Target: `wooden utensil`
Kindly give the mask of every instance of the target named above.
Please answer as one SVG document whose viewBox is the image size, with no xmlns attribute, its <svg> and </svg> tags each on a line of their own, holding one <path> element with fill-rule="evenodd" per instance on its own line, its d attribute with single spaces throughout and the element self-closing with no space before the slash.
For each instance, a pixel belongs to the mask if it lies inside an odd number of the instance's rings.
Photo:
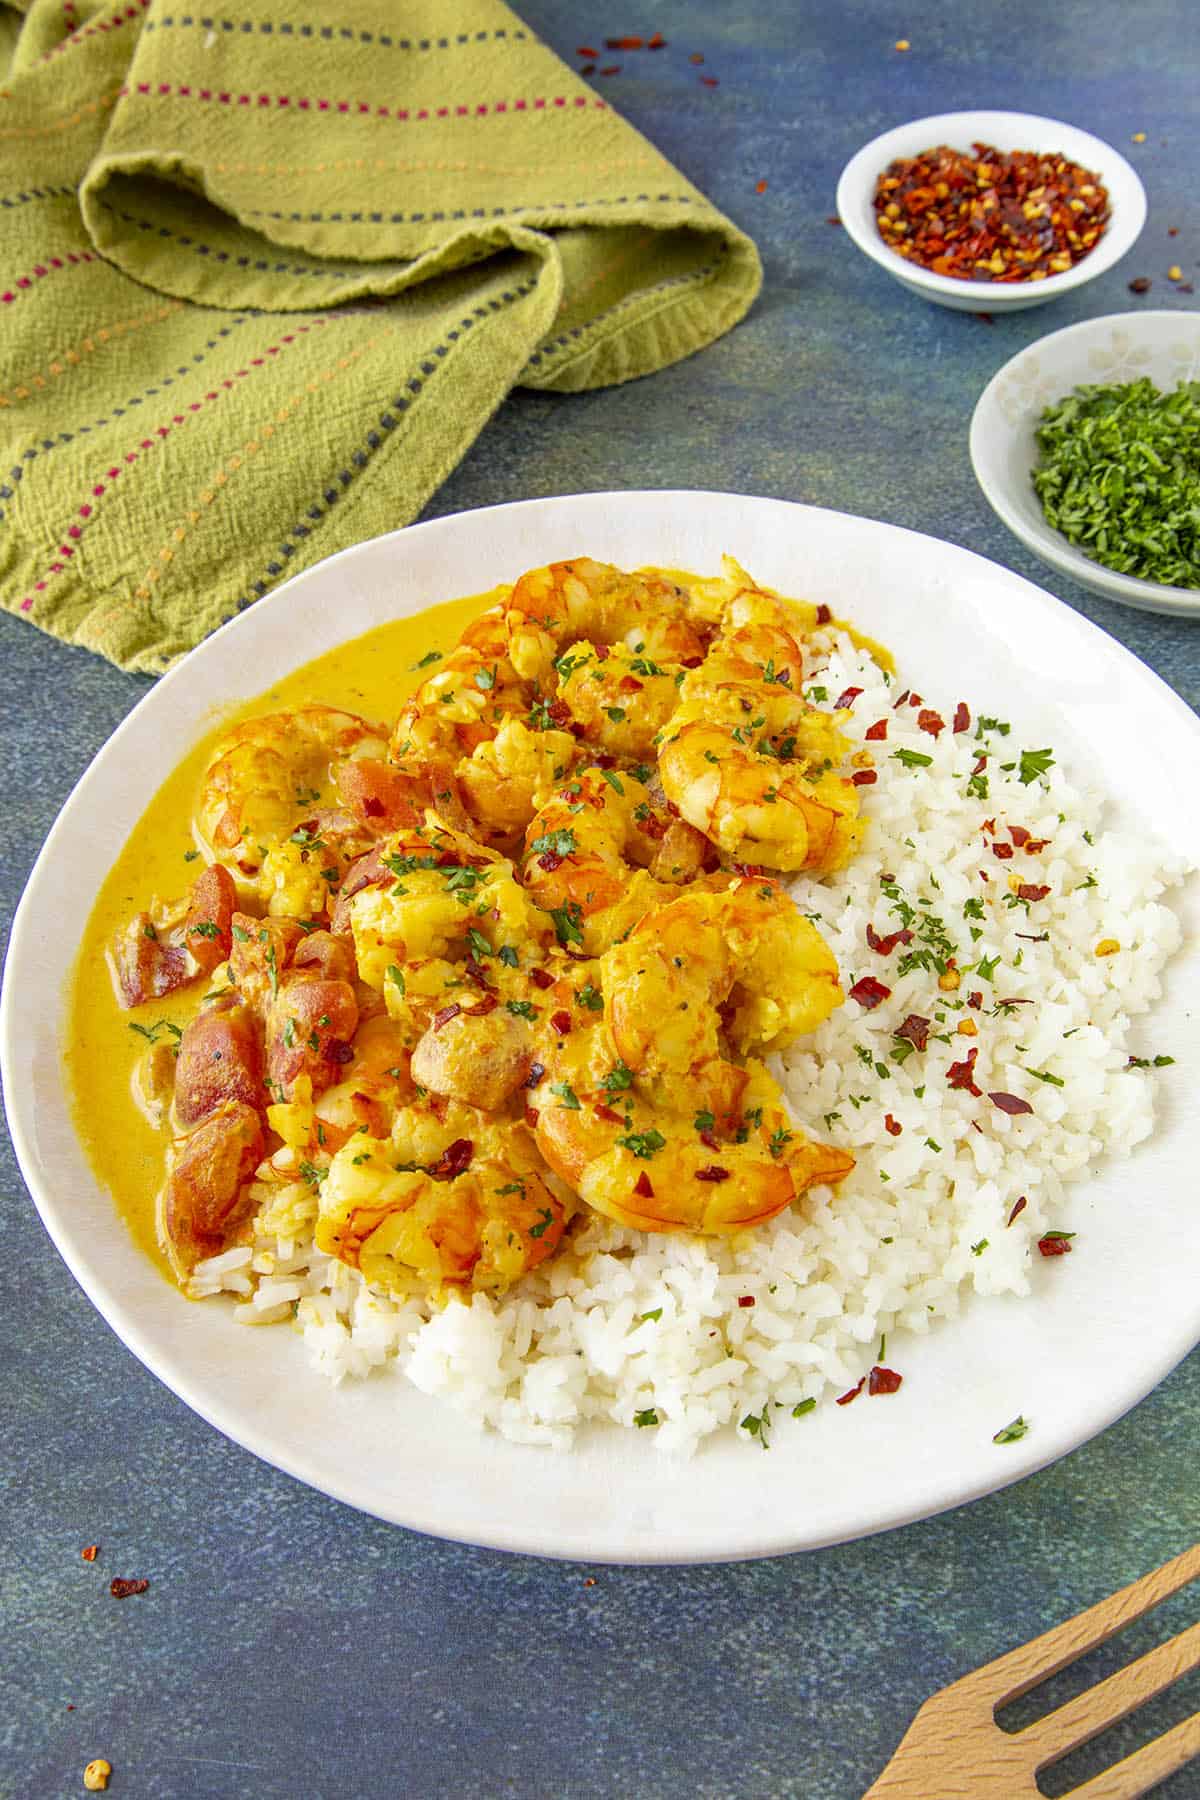
<svg viewBox="0 0 1200 1800">
<path fill-rule="evenodd" d="M 1038 1796 L 1036 1773 L 1117 1722 L 1200 1664 L 1200 1621 L 1020 1731 L 1008 1734 L 995 1723 L 996 1708 L 1021 1696 L 1115 1634 L 1200 1575 L 1199 1545 L 1059 1626 L 941 1690 L 922 1705 L 891 1761 L 862 1800 L 1015 1800 Z M 1071 1790 L 1064 1800 L 1136 1800 L 1200 1753 L 1200 1711 L 1098 1775 Z"/>
</svg>

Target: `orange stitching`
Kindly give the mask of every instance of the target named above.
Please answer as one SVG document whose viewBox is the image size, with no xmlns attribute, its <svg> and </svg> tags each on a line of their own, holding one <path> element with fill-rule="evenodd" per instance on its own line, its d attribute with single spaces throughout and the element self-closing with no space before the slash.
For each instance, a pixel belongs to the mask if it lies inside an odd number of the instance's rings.
<svg viewBox="0 0 1200 1800">
<path fill-rule="evenodd" d="M 172 544 L 182 544 L 190 528 L 202 518 L 202 509 L 212 506 L 229 479 L 274 436 L 276 426 L 284 424 L 309 396 L 350 368 L 371 349 L 395 334 L 395 328 L 388 328 L 344 356 L 305 383 L 304 388 L 293 393 L 276 411 L 273 422 L 263 424 L 256 436 L 246 441 L 239 452 L 232 453 L 206 483 L 186 512 L 187 525 L 176 525 L 171 532 Z M 135 591 L 131 600 L 146 600 L 175 553 L 169 542 L 159 549 Z M 127 601 L 105 614 L 101 623 L 105 624 L 133 602 Z"/>
<path fill-rule="evenodd" d="M 184 309 L 183 302 L 174 302 L 138 316 L 96 329 L 75 348 L 56 353 L 45 372 L 26 376 L 9 391 L 0 392 L 0 409 L 29 398 L 33 390 L 40 390 L 48 386 L 48 377 L 57 377 L 67 372 L 67 366 L 74 366 L 111 340 L 135 331 L 149 324 L 161 322 Z"/>
<path fill-rule="evenodd" d="M 0 130 L 0 140 L 10 141 L 17 139 L 40 138 L 68 130 L 79 124 L 84 118 L 113 106 L 121 90 L 115 89 L 113 93 L 86 104 L 69 117 L 44 127 L 15 127 Z M 7 91 L 0 91 L 0 99 L 12 99 L 13 95 Z"/>
<path fill-rule="evenodd" d="M 560 318 L 574 305 L 578 304 L 605 277 L 637 255 L 658 235 L 654 229 L 647 229 L 635 241 L 616 254 L 598 269 L 586 283 L 576 289 L 564 292 L 560 305 Z"/>
</svg>

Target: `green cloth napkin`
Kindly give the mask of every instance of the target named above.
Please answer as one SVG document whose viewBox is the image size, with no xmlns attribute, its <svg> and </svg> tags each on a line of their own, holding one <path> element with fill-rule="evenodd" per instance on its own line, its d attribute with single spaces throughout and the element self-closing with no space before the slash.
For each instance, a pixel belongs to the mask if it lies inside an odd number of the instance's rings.
<svg viewBox="0 0 1200 1800">
<path fill-rule="evenodd" d="M 761 283 L 755 246 L 497 0 L 223 0 L 228 12 L 186 11 L 187 0 L 35 0 L 24 9 L 1 6 L 0 179 L 0 598 L 42 628 L 132 669 L 158 672 L 276 583 L 334 551 L 412 520 L 514 384 L 572 392 L 645 375 L 708 344 L 745 314 Z"/>
</svg>

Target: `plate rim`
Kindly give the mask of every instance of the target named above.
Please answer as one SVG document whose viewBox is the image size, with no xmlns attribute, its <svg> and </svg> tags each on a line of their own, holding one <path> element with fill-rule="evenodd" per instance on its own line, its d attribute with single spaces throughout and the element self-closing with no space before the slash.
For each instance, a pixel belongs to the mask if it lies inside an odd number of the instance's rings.
<svg viewBox="0 0 1200 1800">
<path fill-rule="evenodd" d="M 103 744 L 63 804 L 32 867 L 14 917 L 0 1005 L 0 1062 L 10 1129 L 20 1169 L 41 1221 L 68 1269 L 109 1326 L 149 1372 L 211 1426 L 255 1456 L 321 1492 L 386 1521 L 451 1540 L 513 1552 L 610 1563 L 662 1565 L 741 1560 L 817 1548 L 870 1535 L 923 1519 L 997 1491 L 1061 1458 L 1113 1423 L 1149 1393 L 1197 1343 L 1200 1327 L 1176 1334 L 1115 1404 L 1093 1405 L 1081 1428 L 1077 1412 L 1070 1430 L 1022 1444 L 997 1479 L 991 1471 L 933 1500 L 861 1518 L 852 1516 L 836 1528 L 808 1536 L 780 1526 L 754 1537 L 663 1548 L 597 1547 L 583 1538 L 552 1547 L 522 1528 L 459 1528 L 437 1516 L 432 1503 L 420 1519 L 364 1501 L 350 1481 L 314 1475 L 303 1454 L 280 1454 L 255 1442 L 254 1421 L 239 1420 L 236 1407 L 210 1402 L 197 1393 L 194 1374 L 172 1368 L 172 1358 L 146 1339 L 137 1320 L 101 1303 L 94 1293 L 91 1272 L 34 1173 L 37 1161 L 26 1128 L 31 1091 L 16 1059 L 17 1010 L 26 938 L 33 928 L 33 901 L 54 860 L 57 838 L 69 830 L 99 762 L 133 729 L 133 722 L 184 680 L 208 645 L 243 630 L 264 605 L 282 618 L 291 592 L 298 584 L 326 578 L 331 566 L 421 533 L 460 530 L 464 521 L 498 513 L 676 499 L 692 504 L 716 501 L 788 509 L 800 530 L 815 515 L 913 540 L 1018 584 L 1074 634 L 1102 646 L 1193 734 L 1200 736 L 1200 720 L 1184 700 L 1128 649 L 1032 580 L 963 546 L 890 522 L 767 496 L 749 496 L 714 490 L 667 487 L 595 492 L 505 503 L 436 518 L 353 545 L 292 578 L 246 614 L 236 615 L 144 694 Z"/>
</svg>

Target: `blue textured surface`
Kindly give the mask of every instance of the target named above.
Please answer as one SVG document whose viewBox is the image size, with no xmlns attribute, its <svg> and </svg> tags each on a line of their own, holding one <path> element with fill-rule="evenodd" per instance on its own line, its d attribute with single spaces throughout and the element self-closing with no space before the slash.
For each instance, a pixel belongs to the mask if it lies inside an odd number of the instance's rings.
<svg viewBox="0 0 1200 1800">
<path fill-rule="evenodd" d="M 443 1545 L 360 1517 L 272 1471 L 214 1435 L 131 1359 L 76 1288 L 41 1230 L 5 1147 L 0 1307 L 5 1553 L 0 1571 L 0 1796 L 75 1794 L 89 1756 L 111 1758 L 113 1796 L 699 1796 L 855 1800 L 882 1765 L 919 1702 L 937 1686 L 1117 1587 L 1199 1537 L 1200 1360 L 1194 1356 L 1124 1421 L 1049 1471 L 973 1507 L 856 1546 L 749 1565 L 667 1570 L 589 1570 Z M 797 498 L 879 517 L 963 543 L 1038 580 L 1130 647 L 1195 706 L 1200 700 L 1200 627 L 1121 610 L 1047 575 L 992 517 L 975 486 L 965 451 L 969 414 L 982 385 L 1019 346 L 1075 320 L 1142 306 L 1191 306 L 1164 278 L 1174 261 L 1193 278 L 1200 250 L 1194 7 L 1186 0 L 1120 4 L 853 4 L 828 7 L 663 0 L 648 22 L 537 0 L 524 15 L 568 59 L 597 33 L 661 29 L 670 48 L 653 56 L 621 55 L 604 92 L 760 241 L 767 288 L 746 325 L 699 358 L 630 388 L 569 399 L 518 393 L 430 507 L 431 515 L 544 493 L 645 485 L 716 487 Z M 840 166 L 867 137 L 902 119 L 977 104 L 1066 117 L 1125 148 L 1144 177 L 1151 211 L 1142 241 L 1119 268 L 1062 302 L 991 324 L 911 299 L 826 222 Z M 10 776 L 0 822 L 0 879 L 7 922 L 33 856 L 73 782 L 146 685 L 0 616 Z M 1186 1683 L 1145 1719 L 1150 1730 L 1200 1703 Z M 106 1587 L 114 1573 L 150 1576 L 150 1593 L 116 1605 Z M 1200 1794 L 1200 1772 L 1182 1772 L 1160 1791 L 1176 1800 Z M 1115 1752 L 1108 1740 L 1075 1761 L 1076 1780 Z M 1125 284 L 1138 273 L 1154 278 L 1149 299 L 1134 300 Z M 101 1542 L 100 1562 L 82 1564 L 80 1545 Z"/>
</svg>

